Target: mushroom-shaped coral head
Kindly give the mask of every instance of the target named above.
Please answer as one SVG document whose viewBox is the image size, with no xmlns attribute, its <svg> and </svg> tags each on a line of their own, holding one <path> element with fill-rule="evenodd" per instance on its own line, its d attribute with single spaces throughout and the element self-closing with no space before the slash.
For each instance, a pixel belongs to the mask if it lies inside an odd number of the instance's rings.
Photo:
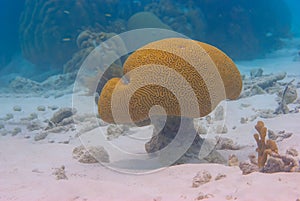
<svg viewBox="0 0 300 201">
<path fill-rule="evenodd" d="M 98 111 L 101 118 L 105 121 L 111 123 L 138 123 L 149 119 L 149 112 L 153 106 L 160 106 L 165 110 L 158 110 L 154 109 L 151 114 L 158 115 L 183 116 L 193 118 L 201 117 L 210 113 L 217 105 L 221 101 L 225 99 L 236 99 L 240 94 L 242 87 L 242 80 L 239 72 L 233 61 L 224 53 L 215 47 L 204 43 L 188 39 L 178 38 L 169 38 L 150 43 L 137 50 L 128 57 L 123 66 L 124 76 L 122 79 L 118 78 L 114 78 L 108 81 L 101 92 L 98 104 Z"/>
</svg>

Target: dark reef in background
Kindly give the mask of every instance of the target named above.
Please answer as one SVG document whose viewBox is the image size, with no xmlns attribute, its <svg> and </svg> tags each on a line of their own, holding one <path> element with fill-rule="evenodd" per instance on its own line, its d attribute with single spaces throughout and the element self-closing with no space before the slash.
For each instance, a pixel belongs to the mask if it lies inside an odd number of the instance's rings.
<svg viewBox="0 0 300 201">
<path fill-rule="evenodd" d="M 100 31 L 120 33 L 126 31 L 126 21 L 123 19 L 128 19 L 133 12 L 138 9 L 143 9 L 142 4 L 135 5 L 134 1 L 114 0 L 34 0 L 36 1 L 26 0 L 25 8 L 20 20 L 20 28 L 19 28 L 21 47 L 23 56 L 30 61 L 35 64 L 42 67 L 49 67 L 62 69 L 62 66 L 70 60 L 73 54 L 77 51 L 76 40 L 77 36 L 83 31 L 87 29 L 100 32 Z"/>
<path fill-rule="evenodd" d="M 1 69 L 10 62 L 15 53 L 21 49 L 19 49 L 18 30 L 18 24 L 20 15 L 23 9 L 25 0 L 1 0 L 0 3 L 0 25 L 1 29 L 0 34 L 0 69 Z"/>
<path fill-rule="evenodd" d="M 198 1 L 180 0 L 175 1 L 167 0 L 162 0 L 154 3 L 147 9 L 158 15 L 162 20 L 176 31 L 183 33 L 192 38 L 209 43 L 223 50 L 231 57 L 238 60 L 258 58 L 273 50 L 281 47 L 281 38 L 291 37 L 291 14 L 284 0 L 232 0 L 228 1 L 220 0 L 202 0 Z"/>
<path fill-rule="evenodd" d="M 62 68 L 62 65 L 70 59 L 77 49 L 76 40 L 77 35 L 84 29 L 89 27 L 98 28 L 106 25 L 107 21 L 105 14 L 107 12 L 112 12 L 116 1 L 112 1 L 112 4 L 107 4 L 102 0 L 76 0 L 72 1 L 66 0 L 27 0 L 23 14 L 20 21 L 20 39 L 23 56 L 35 64 L 43 67 Z"/>
<path fill-rule="evenodd" d="M 1 48 L 1 64 L 6 64 L 10 57 L 20 46 L 23 56 L 38 67 L 47 69 L 54 68 L 62 70 L 63 65 L 67 63 L 78 50 L 76 39 L 79 33 L 88 29 L 95 32 L 120 33 L 128 30 L 127 21 L 135 13 L 145 11 L 151 12 L 175 31 L 182 33 L 194 39 L 209 43 L 221 49 L 234 59 L 251 59 L 258 58 L 271 51 L 281 47 L 281 38 L 290 37 L 291 21 L 290 11 L 283 0 L 232 0 L 228 1 L 220 0 L 71 0 L 32 0 L 7 1 L 2 0 L 1 10 L 7 11 L 1 14 L 6 16 L 1 18 L 2 27 L 7 27 L 1 32 L 3 41 Z M 25 5 L 19 23 L 19 27 L 16 27 L 20 11 L 25 1 Z M 17 36 L 18 28 L 20 43 L 18 43 Z"/>
<path fill-rule="evenodd" d="M 209 25 L 206 31 L 208 33 L 205 40 L 216 45 L 228 53 L 233 59 L 251 59 L 263 56 L 264 54 L 281 47 L 281 38 L 291 37 L 290 28 L 291 30 L 291 15 L 287 6 L 283 0 L 232 0 L 230 1 L 214 0 L 208 1 L 199 1 L 199 4 L 202 9 L 206 11 L 205 14 L 206 20 Z"/>
</svg>

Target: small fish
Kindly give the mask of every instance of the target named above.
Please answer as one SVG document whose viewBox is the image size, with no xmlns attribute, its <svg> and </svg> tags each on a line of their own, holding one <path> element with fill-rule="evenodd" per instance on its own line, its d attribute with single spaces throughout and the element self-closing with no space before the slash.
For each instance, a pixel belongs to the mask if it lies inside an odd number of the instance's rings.
<svg viewBox="0 0 300 201">
<path fill-rule="evenodd" d="M 270 37 L 274 35 L 272 34 L 274 33 L 268 32 L 264 35 L 266 35 L 266 37 Z"/>
<path fill-rule="evenodd" d="M 110 17 L 113 16 L 109 13 L 106 13 L 105 15 L 106 17 Z"/>
<path fill-rule="evenodd" d="M 65 38 L 63 38 L 62 41 L 65 42 L 71 41 L 71 38 L 67 37 Z"/>
<path fill-rule="evenodd" d="M 64 13 L 69 15 L 71 13 L 67 10 L 62 11 L 64 12 Z"/>
<path fill-rule="evenodd" d="M 133 3 L 136 4 L 141 5 L 141 1 L 137 0 L 134 0 Z"/>
</svg>

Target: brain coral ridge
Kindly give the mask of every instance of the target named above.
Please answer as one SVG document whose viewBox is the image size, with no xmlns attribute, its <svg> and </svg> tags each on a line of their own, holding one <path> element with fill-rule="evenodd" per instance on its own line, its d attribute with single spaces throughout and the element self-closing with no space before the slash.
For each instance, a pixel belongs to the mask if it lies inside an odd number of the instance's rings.
<svg viewBox="0 0 300 201">
<path fill-rule="evenodd" d="M 225 99 L 236 99 L 240 94 L 242 87 L 242 80 L 239 71 L 233 62 L 225 53 L 213 46 L 200 42 L 192 40 L 180 38 L 169 38 L 150 43 L 139 49 L 129 56 L 123 66 L 124 76 L 128 80 L 128 83 L 124 82 L 124 78 L 114 78 L 108 81 L 104 87 L 100 96 L 98 104 L 98 111 L 101 118 L 105 121 L 113 123 L 126 123 L 143 121 L 149 118 L 149 111 L 153 106 L 158 105 L 164 108 L 164 111 L 156 111 L 155 115 L 160 115 L 164 113 L 175 116 L 184 116 L 194 118 L 207 115 L 216 107 L 219 102 Z"/>
</svg>

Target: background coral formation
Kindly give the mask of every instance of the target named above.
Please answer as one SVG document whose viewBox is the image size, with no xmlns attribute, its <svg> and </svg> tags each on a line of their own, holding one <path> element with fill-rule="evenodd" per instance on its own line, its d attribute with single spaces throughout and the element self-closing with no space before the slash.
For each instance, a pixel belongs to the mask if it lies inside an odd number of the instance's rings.
<svg viewBox="0 0 300 201">
<path fill-rule="evenodd" d="M 103 30 L 101 27 L 108 25 L 108 20 L 106 14 L 112 12 L 114 7 L 119 1 L 94 0 L 90 1 L 76 0 L 77 1 L 60 0 L 37 0 L 35 1 L 27 0 L 25 4 L 25 8 L 20 21 L 20 28 L 19 28 L 21 47 L 23 56 L 31 62 L 40 66 L 45 66 L 50 65 L 56 68 L 60 68 L 70 59 L 77 49 L 76 44 L 77 35 L 84 29 L 88 27 L 92 27 L 99 30 Z"/>
<path fill-rule="evenodd" d="M 168 25 L 164 24 L 160 19 L 151 12 L 138 12 L 130 17 L 128 21 L 128 25 L 127 25 L 129 30 L 144 28 L 154 28 L 167 29 L 171 29 Z"/>
<path fill-rule="evenodd" d="M 1 58 L 1 62 L 4 66 L 20 45 L 23 56 L 31 62 L 41 67 L 48 67 L 61 69 L 64 64 L 69 61 L 74 53 L 78 51 L 76 44 L 76 37 L 83 31 L 90 28 L 97 32 L 109 32 L 120 33 L 136 27 L 144 27 L 140 20 L 133 21 L 132 18 L 139 12 L 147 13 L 155 17 L 145 21 L 148 25 L 160 23 L 160 27 L 166 27 L 184 34 L 193 39 L 216 45 L 227 53 L 234 59 L 250 59 L 259 57 L 281 46 L 281 38 L 287 38 L 291 36 L 291 17 L 288 9 L 283 0 L 273 1 L 269 0 L 263 1 L 255 0 L 250 2 L 244 1 L 236 1 L 225 2 L 221 0 L 207 1 L 178 1 L 164 0 L 157 1 L 101 0 L 89 1 L 77 0 L 73 1 L 63 0 L 27 0 L 23 8 L 21 3 L 19 9 L 23 9 L 22 15 L 20 19 L 19 28 L 15 27 L 11 29 L 4 30 L 3 36 L 8 39 L 8 33 L 19 31 L 20 44 L 13 42 L 5 42 L 3 48 L 6 52 L 6 56 Z M 19 39 L 15 35 L 15 41 Z"/>
</svg>

